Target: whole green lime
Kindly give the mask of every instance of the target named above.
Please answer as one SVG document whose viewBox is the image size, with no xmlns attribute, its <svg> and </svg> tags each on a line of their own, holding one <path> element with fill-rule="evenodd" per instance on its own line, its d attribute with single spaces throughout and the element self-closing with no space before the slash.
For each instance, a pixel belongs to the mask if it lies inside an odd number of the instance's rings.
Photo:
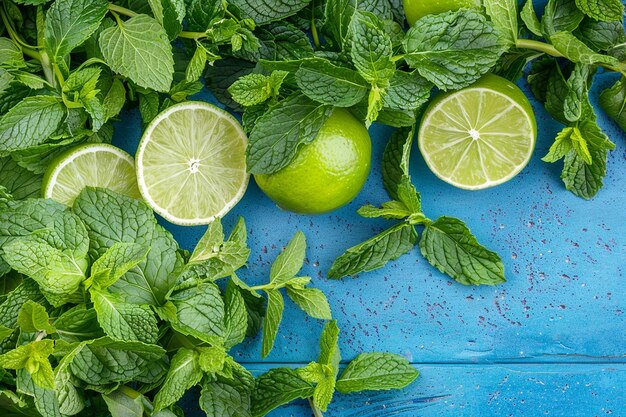
<svg viewBox="0 0 626 417">
<path fill-rule="evenodd" d="M 477 8 L 481 6 L 481 0 L 403 0 L 405 14 L 410 25 L 414 25 L 416 21 L 429 14 L 437 14 L 453 10 L 457 10 L 461 8 Z"/>
<path fill-rule="evenodd" d="M 371 159 L 371 141 L 367 130 L 364 125 L 347 111 L 343 109 L 335 109 L 312 142 L 299 150 L 297 156 L 288 166 L 273 174 L 256 174 L 255 179 L 262 191 L 281 207 L 287 210 L 304 214 L 318 214 L 332 211 L 348 203 L 355 198 L 362 188 L 369 174 Z"/>
</svg>

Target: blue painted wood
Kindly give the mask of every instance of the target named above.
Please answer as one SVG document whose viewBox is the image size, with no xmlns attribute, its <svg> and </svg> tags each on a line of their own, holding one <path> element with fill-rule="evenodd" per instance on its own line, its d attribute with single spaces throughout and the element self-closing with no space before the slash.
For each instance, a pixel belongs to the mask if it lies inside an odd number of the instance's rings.
<svg viewBox="0 0 626 417">
<path fill-rule="evenodd" d="M 392 130 L 378 125 L 370 130 L 374 146 L 372 173 L 363 191 L 351 204 L 329 215 L 302 216 L 280 211 L 252 182 L 243 201 L 224 220 L 227 231 L 241 214 L 247 221 L 252 253 L 248 269 L 239 274 L 251 284 L 265 281 L 273 258 L 297 230 L 305 232 L 309 245 L 303 273 L 313 277 L 313 284 L 326 292 L 341 330 L 342 357 L 349 360 L 362 351 L 390 351 L 404 355 L 424 372 L 419 382 L 404 392 L 372 397 L 376 402 L 361 409 L 368 396 L 346 397 L 333 406 L 330 416 L 487 416 L 526 415 L 589 416 L 610 414 L 626 416 L 626 293 L 624 289 L 626 262 L 626 135 L 601 113 L 600 124 L 618 146 L 610 156 L 605 187 L 593 201 L 583 201 L 565 190 L 559 178 L 560 164 L 548 165 L 541 161 L 560 126 L 553 122 L 537 102 L 533 101 L 539 128 L 538 148 L 529 166 L 515 179 L 497 188 L 476 192 L 459 190 L 445 184 L 429 172 L 417 151 L 413 153 L 411 173 L 422 196 L 426 214 L 432 218 L 445 214 L 464 218 L 482 243 L 502 254 L 509 282 L 497 287 L 474 288 L 458 285 L 432 268 L 415 250 L 381 270 L 336 282 L 325 278 L 332 261 L 347 248 L 375 234 L 391 223 L 384 220 L 360 219 L 355 210 L 365 203 L 380 204 L 388 199 L 382 187 L 380 164 L 382 149 Z M 266 363 L 306 363 L 317 357 L 319 335 L 323 323 L 307 318 L 288 301 L 275 348 Z M 131 111 L 116 126 L 115 143 L 134 153 L 141 131 L 138 113 Z M 259 369 L 260 339 L 253 339 L 234 350 L 235 358 Z M 201 227 L 178 227 L 163 222 L 185 248 L 191 249 L 205 230 Z M 592 93 L 596 103 L 598 92 L 616 79 L 611 75 L 600 75 Z M 309 415 L 298 405 L 272 413 L 276 417 Z M 433 398 L 450 395 L 441 399 L 420 402 L 414 398 Z M 203 93 L 199 98 L 211 101 L 209 93 Z M 387 412 L 383 404 L 389 404 L 394 411 Z"/>
</svg>

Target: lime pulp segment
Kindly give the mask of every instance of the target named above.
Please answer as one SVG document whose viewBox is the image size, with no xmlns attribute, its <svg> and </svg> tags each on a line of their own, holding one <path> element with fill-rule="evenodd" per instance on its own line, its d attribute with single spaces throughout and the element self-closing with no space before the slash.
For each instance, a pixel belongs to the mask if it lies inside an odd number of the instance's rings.
<svg viewBox="0 0 626 417">
<path fill-rule="evenodd" d="M 50 198 L 67 205 L 71 205 L 75 199 L 86 186 L 107 188 L 134 198 L 141 198 L 136 180 L 134 160 L 129 154 L 111 145 L 103 144 L 91 144 L 80 146 L 71 150 L 52 163 L 44 179 L 43 194 L 45 198 Z"/>
<path fill-rule="evenodd" d="M 419 147 L 430 169 L 444 181 L 461 188 L 473 190 L 491 187 L 504 183 L 513 177 L 523 169 L 531 158 L 535 143 L 536 131 L 534 117 L 531 110 L 522 106 L 506 94 L 488 88 L 471 87 L 448 95 L 427 111 L 419 131 Z"/>
<path fill-rule="evenodd" d="M 145 131 L 137 153 L 137 175 L 141 194 L 154 210 L 172 223 L 184 225 L 208 224 L 216 218 L 224 215 L 241 199 L 247 187 L 249 176 L 246 170 L 246 155 L 247 139 L 239 123 L 228 113 L 212 105 L 202 102 L 186 102 L 169 108 L 160 114 Z"/>
</svg>

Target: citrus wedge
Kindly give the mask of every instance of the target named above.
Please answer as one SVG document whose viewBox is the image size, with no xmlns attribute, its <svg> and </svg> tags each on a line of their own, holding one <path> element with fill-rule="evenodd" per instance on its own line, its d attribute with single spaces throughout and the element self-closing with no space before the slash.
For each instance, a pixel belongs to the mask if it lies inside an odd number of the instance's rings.
<svg viewBox="0 0 626 417">
<path fill-rule="evenodd" d="M 178 104 L 167 109 L 157 116 L 144 132 L 136 156 L 138 185 L 143 197 L 153 210 L 172 223 L 182 225 L 195 225 L 206 224 L 226 214 L 244 195 L 249 179 L 246 169 L 246 156 L 247 138 L 237 120 L 225 111 L 209 103 L 192 101 Z"/>
</svg>

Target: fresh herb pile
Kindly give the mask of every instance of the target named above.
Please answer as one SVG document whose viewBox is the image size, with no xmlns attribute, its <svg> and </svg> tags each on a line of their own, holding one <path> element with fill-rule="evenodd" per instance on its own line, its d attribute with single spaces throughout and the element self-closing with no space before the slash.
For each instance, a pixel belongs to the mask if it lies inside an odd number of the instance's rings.
<svg viewBox="0 0 626 417">
<path fill-rule="evenodd" d="M 0 237 L 4 261 L 3 293 L 0 305 L 0 408 L 10 416 L 96 416 L 129 417 L 182 415 L 175 403 L 194 385 L 202 388 L 198 404 L 210 416 L 257 417 L 298 398 L 309 399 L 316 416 L 326 410 L 336 390 L 343 393 L 403 388 L 419 375 L 404 357 L 387 353 L 368 353 L 357 356 L 339 375 L 340 355 L 338 346 L 339 330 L 335 321 L 328 321 L 321 336 L 319 359 L 300 369 L 276 368 L 255 378 L 227 352 L 263 328 L 262 355 L 266 356 L 272 349 L 282 316 L 284 301 L 280 289 L 285 288 L 288 296 L 311 317 L 331 320 L 331 310 L 322 291 L 307 286 L 311 279 L 297 275 L 305 260 L 306 238 L 299 231 L 271 266 L 269 284 L 250 288 L 234 272 L 246 264 L 250 251 L 246 243 L 246 227 L 242 218 L 226 239 L 219 221 L 212 223 L 191 255 L 180 249 L 170 233 L 157 224 L 152 211 L 143 202 L 102 189 L 88 188 L 82 192 L 71 209 L 47 199 L 3 200 L 0 215 Z M 267 302 L 257 291 L 266 292 Z"/>
</svg>

